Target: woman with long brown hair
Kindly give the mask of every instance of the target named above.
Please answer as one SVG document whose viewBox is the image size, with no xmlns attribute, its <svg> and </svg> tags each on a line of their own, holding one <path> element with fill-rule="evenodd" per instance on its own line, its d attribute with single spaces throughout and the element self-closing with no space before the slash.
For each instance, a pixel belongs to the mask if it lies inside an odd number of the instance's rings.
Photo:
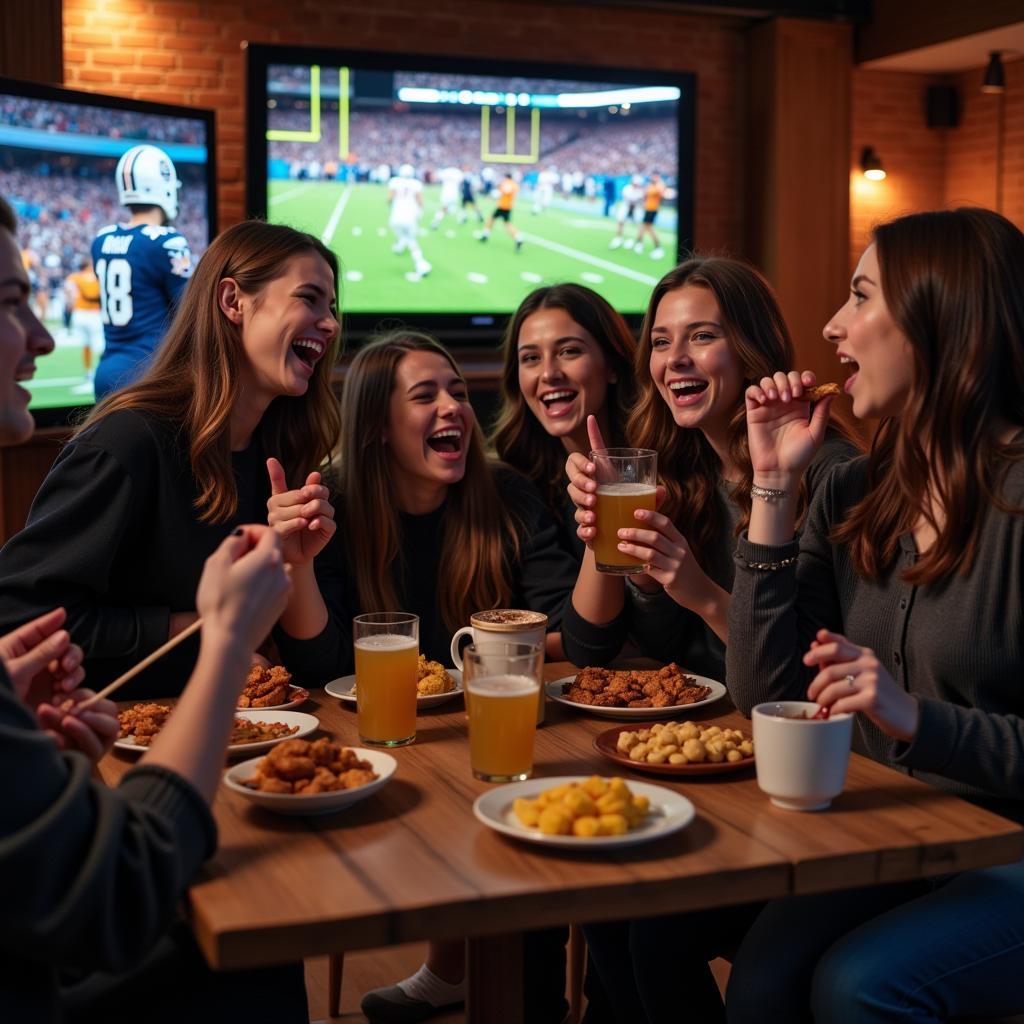
<svg viewBox="0 0 1024 1024">
<path fill-rule="evenodd" d="M 571 282 L 538 288 L 527 295 L 510 320 L 503 335 L 499 410 L 489 442 L 502 460 L 528 477 L 535 484 L 561 528 L 563 545 L 580 560 L 585 549 L 576 532 L 575 507 L 568 500 L 564 478 L 565 459 L 568 453 L 589 451 L 586 418 L 595 416 L 602 432 L 614 445 L 625 445 L 625 423 L 634 400 L 633 363 L 636 341 L 624 318 L 594 290 Z"/>
<path fill-rule="evenodd" d="M 838 468 L 812 508 L 799 538 L 794 535 L 794 494 L 823 436 L 824 412 L 816 409 L 809 422 L 801 384 L 792 374 L 770 373 L 747 390 L 749 442 L 755 482 L 776 496 L 756 504 L 737 549 L 728 666 L 731 695 L 745 713 L 757 702 L 806 697 L 833 711 L 855 713 L 859 749 L 869 756 L 1018 821 L 1024 821 L 1024 628 L 1024 291 L 1024 232 L 994 211 L 961 209 L 906 216 L 878 227 L 854 274 L 850 298 L 823 329 L 850 375 L 845 383 L 856 416 L 881 419 L 869 456 Z M 1019 982 L 1024 962 L 1024 862 L 929 880 L 772 903 L 760 914 L 739 950 L 727 995 L 729 1021 L 762 1021 L 765 1005 L 785 1021 L 872 1022 L 1002 1016 L 1024 1010 Z"/>
<path fill-rule="evenodd" d="M 563 644 L 570 659 L 580 664 L 603 663 L 615 657 L 628 635 L 645 654 L 718 679 L 723 678 L 727 612 L 733 572 L 731 554 L 736 533 L 746 526 L 750 514 L 752 480 L 743 401 L 744 388 L 777 365 L 793 366 L 795 355 L 789 332 L 770 286 L 757 269 L 735 258 L 692 257 L 665 275 L 651 294 L 634 360 L 637 395 L 626 429 L 629 446 L 657 450 L 662 491 L 659 512 L 638 511 L 638 527 L 619 531 L 619 550 L 649 565 L 646 572 L 628 579 L 597 572 L 592 550 L 586 554 L 563 626 Z M 594 466 L 582 452 L 570 455 L 566 468 L 581 538 L 590 545 L 596 534 Z M 797 512 L 802 515 L 811 496 L 833 465 L 856 454 L 856 449 L 838 425 L 814 462 L 798 496 Z M 604 447 L 603 435 L 592 425 L 591 447 Z"/>
<path fill-rule="evenodd" d="M 501 607 L 525 608 L 547 613 L 549 630 L 557 630 L 577 566 L 559 543 L 557 526 L 529 481 L 513 470 L 488 462 L 464 380 L 450 353 L 431 336 L 402 329 L 371 342 L 355 355 L 347 372 L 342 403 L 342 445 L 334 483 L 337 533 L 315 560 L 316 586 L 295 582 L 303 591 L 282 617 L 278 640 L 288 668 L 312 683 L 353 672 L 354 658 L 351 619 L 363 612 L 404 610 L 420 617 L 420 649 L 428 658 L 447 663 L 451 636 L 477 610 Z M 431 943 L 426 964 L 411 978 L 367 995 L 362 1008 L 372 1020 L 419 1020 L 462 998 L 464 942 Z M 562 1019 L 562 992 L 546 993 L 542 985 L 556 975 L 549 961 L 530 986 L 530 998 L 559 1004 L 553 1019 L 534 1014 L 531 1020 Z M 295 517 L 306 518 L 301 505 L 272 509 L 271 523 L 284 525 Z M 536 943 L 525 944 L 528 964 Z"/>
<path fill-rule="evenodd" d="M 338 350 L 339 327 L 335 311 L 337 260 L 316 238 L 286 227 L 251 221 L 230 227 L 209 246 L 192 278 L 153 365 L 141 380 L 101 401 L 61 453 L 37 495 L 26 526 L 0 553 L 5 600 L 0 615 L 0 633 L 59 603 L 68 609 L 68 627 L 85 651 L 85 667 L 95 684 L 106 683 L 195 620 L 195 591 L 204 561 L 238 523 L 266 521 L 272 478 L 275 492 L 298 487 L 313 511 L 326 495 L 316 471 L 336 443 L 339 420 L 328 377 Z M 127 696 L 175 693 L 183 686 L 198 650 L 198 641 L 188 641 L 147 670 L 125 690 Z M 285 538 L 286 560 L 301 568 L 307 566 L 330 532 L 329 516 L 312 516 Z"/>
</svg>

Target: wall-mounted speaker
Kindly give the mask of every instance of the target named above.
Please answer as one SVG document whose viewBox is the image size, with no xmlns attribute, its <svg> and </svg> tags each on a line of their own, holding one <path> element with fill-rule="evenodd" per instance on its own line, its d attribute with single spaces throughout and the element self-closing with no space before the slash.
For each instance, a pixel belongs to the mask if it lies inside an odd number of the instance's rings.
<svg viewBox="0 0 1024 1024">
<path fill-rule="evenodd" d="M 954 127 L 958 124 L 959 112 L 959 99 L 956 87 L 951 85 L 933 85 L 926 88 L 925 106 L 927 126 L 931 128 L 947 128 Z"/>
</svg>

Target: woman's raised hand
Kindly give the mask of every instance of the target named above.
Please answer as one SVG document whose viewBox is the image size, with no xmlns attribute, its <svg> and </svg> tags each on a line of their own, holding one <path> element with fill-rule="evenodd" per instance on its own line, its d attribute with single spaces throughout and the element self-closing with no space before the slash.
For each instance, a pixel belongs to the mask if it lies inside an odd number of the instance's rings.
<svg viewBox="0 0 1024 1024">
<path fill-rule="evenodd" d="M 597 468 L 585 452 L 570 453 L 566 463 L 565 471 L 569 481 L 567 488 L 570 499 L 576 507 L 577 536 L 590 548 L 596 535 L 596 497 L 597 483 L 596 476 Z M 606 448 L 605 443 L 595 416 L 591 415 L 586 419 L 591 451 Z"/>
<path fill-rule="evenodd" d="M 276 458 L 268 458 L 267 465 L 272 491 L 268 504 L 268 523 L 282 537 L 284 560 L 291 565 L 297 567 L 309 565 L 332 537 L 336 529 L 333 506 L 328 501 L 329 491 L 321 482 L 321 473 L 313 472 L 308 475 L 304 487 L 288 491 L 284 468 Z"/>
<path fill-rule="evenodd" d="M 277 532 L 269 526 L 250 525 L 241 527 L 228 537 L 206 561 L 196 594 L 196 606 L 203 619 L 203 639 L 215 635 L 235 643 L 249 653 L 259 647 L 287 605 L 291 590 L 291 582 L 284 564 L 282 542 Z"/>
<path fill-rule="evenodd" d="M 763 377 L 760 382 L 747 388 L 745 395 L 749 449 L 755 482 L 762 483 L 785 477 L 800 476 L 810 463 L 823 442 L 828 421 L 831 397 L 825 397 L 815 404 L 812 415 L 808 419 L 808 404 L 803 391 L 815 385 L 815 375 L 810 371 L 786 373 L 779 371 L 770 377 Z"/>
</svg>

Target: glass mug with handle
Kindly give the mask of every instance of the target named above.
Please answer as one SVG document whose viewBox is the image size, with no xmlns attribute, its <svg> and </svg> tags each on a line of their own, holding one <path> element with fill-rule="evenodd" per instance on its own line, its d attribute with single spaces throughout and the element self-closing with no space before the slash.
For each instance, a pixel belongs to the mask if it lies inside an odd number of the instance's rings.
<svg viewBox="0 0 1024 1024">
<path fill-rule="evenodd" d="M 542 642 L 533 644 L 487 640 L 467 646 L 464 652 L 463 684 L 467 699 L 471 767 L 475 777 L 488 782 L 522 781 L 530 777 L 533 766 L 533 748 L 536 729 L 536 708 L 541 688 L 544 655 Z"/>
<path fill-rule="evenodd" d="M 474 613 L 470 618 L 471 625 L 458 630 L 452 637 L 450 652 L 453 664 L 462 671 L 465 667 L 460 649 L 460 640 L 465 636 L 471 636 L 473 643 L 499 641 L 541 645 L 542 651 L 549 617 L 544 613 L 523 609 L 491 609 Z M 542 687 L 538 697 L 537 724 L 544 720 L 544 696 Z"/>
<path fill-rule="evenodd" d="M 597 570 L 606 573 L 620 575 L 636 574 L 644 570 L 644 563 L 619 551 L 618 529 L 639 526 L 633 512 L 642 507 L 654 512 L 657 492 L 657 451 L 629 448 L 607 448 L 590 451 L 589 457 L 596 467 L 596 534 L 593 544 Z"/>
<path fill-rule="evenodd" d="M 359 615 L 353 619 L 358 733 L 362 743 L 383 746 L 402 746 L 415 740 L 419 639 L 419 616 L 404 612 L 383 612 Z"/>
</svg>

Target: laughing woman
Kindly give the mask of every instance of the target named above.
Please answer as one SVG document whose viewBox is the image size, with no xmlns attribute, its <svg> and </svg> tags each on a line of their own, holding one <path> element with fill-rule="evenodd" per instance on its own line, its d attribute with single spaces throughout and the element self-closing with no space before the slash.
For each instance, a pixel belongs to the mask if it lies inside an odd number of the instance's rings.
<svg viewBox="0 0 1024 1024">
<path fill-rule="evenodd" d="M 991 210 L 964 209 L 907 216 L 878 227 L 856 270 L 849 299 L 823 330 L 850 373 L 845 385 L 857 416 L 881 419 L 869 456 L 837 469 L 813 505 L 799 540 L 794 536 L 793 495 L 823 435 L 824 415 L 816 410 L 809 423 L 800 383 L 782 372 L 767 376 L 746 391 L 753 478 L 775 496 L 757 504 L 737 549 L 729 657 L 730 692 L 743 711 L 762 701 L 806 697 L 836 711 L 855 713 L 860 748 L 875 759 L 1019 821 L 1024 821 L 1024 622 L 1024 233 Z M 770 903 L 740 946 L 726 997 L 730 1022 L 762 1021 L 766 1005 L 779 1020 L 855 1024 L 999 1017 L 1024 1009 L 1019 980 L 1024 969 L 1024 862 L 927 880 Z"/>
<path fill-rule="evenodd" d="M 587 551 L 563 626 L 563 644 L 569 659 L 578 664 L 603 664 L 615 657 L 629 635 L 642 653 L 663 662 L 676 661 L 695 672 L 723 680 L 727 614 L 733 571 L 731 556 L 737 530 L 745 526 L 751 510 L 752 483 L 743 400 L 744 388 L 777 365 L 792 367 L 795 355 L 789 332 L 770 286 L 758 271 L 740 260 L 722 257 L 692 258 L 670 271 L 653 289 L 635 358 L 638 398 L 625 430 L 631 446 L 657 450 L 659 478 L 668 490 L 658 512 L 639 511 L 637 527 L 619 531 L 620 550 L 651 566 L 647 573 L 627 578 L 598 573 L 592 550 Z M 590 546 L 596 532 L 594 467 L 581 451 L 568 457 L 569 496 L 578 509 L 579 535 Z M 798 489 L 796 508 L 799 515 L 832 467 L 857 453 L 837 424 Z M 604 447 L 597 421 L 591 424 L 591 447 Z"/>
<path fill-rule="evenodd" d="M 420 650 L 429 658 L 447 663 L 451 635 L 477 610 L 511 605 L 547 613 L 551 630 L 556 630 L 577 569 L 572 558 L 559 544 L 557 526 L 529 481 L 513 470 L 488 463 L 463 378 L 449 353 L 433 338 L 412 332 L 398 332 L 368 344 L 354 357 L 346 377 L 342 410 L 342 447 L 337 482 L 337 531 L 315 562 L 316 581 L 298 573 L 294 583 L 299 594 L 281 620 L 278 642 L 289 668 L 312 683 L 353 672 L 352 616 L 369 611 L 404 610 L 420 616 Z M 464 943 L 432 943 L 426 963 L 414 977 L 367 995 L 362 1009 L 374 1021 L 427 1019 L 445 1005 L 462 1000 Z M 531 1021 L 559 1021 L 565 1004 L 549 961 L 532 970 L 538 943 L 529 940 L 525 946 Z M 325 511 L 274 499 L 270 522 L 287 529 L 286 523 Z"/>
<path fill-rule="evenodd" d="M 560 527 L 563 546 L 581 561 L 585 548 L 578 536 L 574 508 L 565 490 L 564 467 L 567 453 L 588 452 L 587 417 L 595 416 L 602 432 L 612 445 L 625 445 L 625 425 L 634 397 L 632 365 L 636 342 L 626 322 L 597 292 L 577 284 L 567 283 L 535 289 L 525 298 L 510 321 L 503 337 L 499 411 L 490 443 L 501 459 L 527 476 L 540 492 Z"/>
<path fill-rule="evenodd" d="M 67 627 L 85 651 L 85 667 L 94 686 L 108 682 L 196 620 L 195 593 L 204 562 L 238 523 L 265 522 L 271 488 L 265 461 L 271 458 L 279 478 L 287 467 L 292 485 L 320 497 L 318 467 L 336 443 L 339 418 L 328 375 L 337 355 L 339 328 L 335 312 L 337 260 L 317 239 L 289 228 L 252 221 L 236 225 L 220 235 L 205 252 L 152 367 L 142 380 L 102 401 L 59 456 L 34 501 L 26 527 L 0 553 L 4 600 L 0 612 L 1 634 L 60 604 L 67 608 Z M 124 696 L 173 695 L 183 686 L 198 652 L 198 639 L 191 638 L 128 684 Z M 285 542 L 288 561 L 308 559 L 325 538 L 319 521 L 311 521 L 307 530 Z"/>
</svg>

